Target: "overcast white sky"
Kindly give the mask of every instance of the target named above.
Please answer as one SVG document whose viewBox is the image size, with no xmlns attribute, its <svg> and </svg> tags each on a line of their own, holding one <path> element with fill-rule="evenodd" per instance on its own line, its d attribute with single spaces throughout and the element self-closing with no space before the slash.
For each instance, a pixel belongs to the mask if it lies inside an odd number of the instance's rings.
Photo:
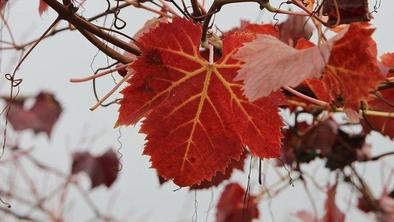
<svg viewBox="0 0 394 222">
<path fill-rule="evenodd" d="M 21 140 L 26 146 L 37 145 L 37 157 L 63 169 L 70 169 L 69 150 L 88 150 L 95 153 L 101 153 L 109 147 L 118 147 L 119 130 L 112 128 L 117 117 L 117 106 L 101 108 L 92 113 L 88 108 L 94 103 L 91 84 L 72 84 L 68 81 L 72 77 L 89 75 L 95 69 L 107 65 L 107 58 L 76 32 L 68 32 L 49 39 L 39 45 L 18 72 L 18 76 L 24 80 L 21 86 L 21 94 L 28 95 L 35 94 L 44 89 L 55 93 L 65 109 L 50 141 L 43 135 L 33 141 L 30 133 L 23 133 Z M 191 221 L 194 209 L 194 192 L 188 192 L 186 188 L 173 193 L 177 187 L 172 184 L 159 187 L 155 171 L 149 168 L 148 157 L 141 155 L 145 136 L 138 134 L 138 125 L 137 127 L 121 128 L 122 158 L 123 168 L 118 179 L 109 192 L 106 188 L 98 188 L 93 194 L 95 200 L 104 210 L 110 197 L 116 197 L 116 201 L 112 204 L 114 215 L 123 215 L 131 211 L 130 221 L 158 221 L 162 222 Z M 15 29 L 18 42 L 23 42 L 37 38 L 55 18 L 55 13 L 51 10 L 39 18 L 37 11 L 37 0 L 31 1 L 16 1 L 8 16 L 11 26 Z M 312 209 L 300 184 L 295 184 L 295 188 L 289 189 L 270 204 L 275 220 L 270 215 L 267 201 L 261 204 L 262 218 L 266 221 L 289 221 L 290 214 L 302 209 Z M 252 21 L 271 21 L 273 15 L 265 12 L 260 12 L 257 5 L 246 3 L 224 7 L 216 17 L 215 24 L 222 30 L 229 29 L 239 24 L 240 18 Z M 379 54 L 394 50 L 394 1 L 383 0 L 373 23 L 377 28 L 374 37 L 378 44 Z M 130 8 L 120 14 L 128 23 L 125 33 L 133 34 L 148 19 L 154 16 L 144 11 Z M 212 194 L 215 203 L 223 186 L 219 188 L 197 193 L 198 207 L 198 221 L 205 221 Z M 0 73 L 8 72 L 13 68 L 17 54 L 8 51 L 0 53 Z M 374 154 L 394 147 L 389 139 L 376 135 L 368 139 L 374 146 Z M 380 187 L 376 164 L 370 164 L 365 171 L 366 177 L 372 181 L 373 190 L 378 193 Z M 78 201 L 74 201 L 72 222 L 88 216 L 84 206 Z M 103 0 L 86 6 L 85 16 L 93 15 L 106 7 Z M 101 95 L 113 86 L 113 80 L 109 77 L 99 80 L 99 89 Z M 370 221 L 369 217 L 361 217 L 359 211 L 351 210 L 347 221 Z M 348 189 L 341 187 L 338 200 L 343 208 L 349 197 Z M 0 94 L 8 93 L 7 81 L 0 79 Z M 325 195 L 317 192 L 313 194 L 319 205 L 323 205 Z M 238 173 L 235 179 L 246 185 L 247 175 Z M 213 221 L 215 211 L 209 211 L 208 221 Z M 256 173 L 252 173 L 252 183 L 256 183 Z M 324 178 L 328 173 L 323 170 L 319 177 Z M 313 163 L 313 167 L 323 165 L 319 161 Z M 280 1 L 273 1 L 273 4 L 278 5 Z"/>
</svg>

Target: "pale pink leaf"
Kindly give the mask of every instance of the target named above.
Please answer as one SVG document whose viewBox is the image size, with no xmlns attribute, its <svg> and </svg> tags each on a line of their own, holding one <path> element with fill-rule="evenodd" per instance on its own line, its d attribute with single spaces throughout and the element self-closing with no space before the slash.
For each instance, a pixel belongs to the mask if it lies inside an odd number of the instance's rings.
<svg viewBox="0 0 394 222">
<path fill-rule="evenodd" d="M 331 49 L 334 42 L 343 36 L 344 32 L 339 34 L 324 44 L 305 49 L 299 50 L 285 44 L 275 37 L 267 35 L 260 35 L 253 41 L 245 44 L 233 57 L 244 62 L 235 79 L 244 81 L 244 92 L 250 102 L 266 96 L 272 92 L 286 86 L 294 87 L 298 85 L 306 79 L 320 76 L 330 56 Z"/>
</svg>

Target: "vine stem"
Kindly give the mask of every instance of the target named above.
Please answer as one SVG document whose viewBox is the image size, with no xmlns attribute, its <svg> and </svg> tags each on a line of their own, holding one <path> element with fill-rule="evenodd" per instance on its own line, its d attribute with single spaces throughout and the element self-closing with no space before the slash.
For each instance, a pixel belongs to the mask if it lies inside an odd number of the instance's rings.
<svg viewBox="0 0 394 222">
<path fill-rule="evenodd" d="M 282 87 L 285 89 L 289 92 L 298 97 L 312 103 L 317 105 L 320 106 L 324 107 L 328 107 L 329 105 L 328 103 L 321 100 L 316 99 L 301 93 L 297 91 L 290 87 Z"/>
<path fill-rule="evenodd" d="M 311 13 L 307 10 L 306 13 L 295 12 L 283 10 L 280 10 L 274 7 L 270 4 L 269 0 L 215 0 L 211 6 L 209 10 L 206 15 L 202 16 L 203 19 L 204 17 L 203 25 L 201 41 L 202 46 L 204 47 L 208 46 L 207 37 L 207 32 L 209 28 L 209 24 L 213 15 L 214 14 L 220 11 L 220 10 L 224 5 L 229 4 L 235 3 L 250 2 L 255 2 L 259 4 L 261 9 L 265 9 L 264 8 L 273 13 L 292 15 L 301 16 L 310 16 Z"/>
<path fill-rule="evenodd" d="M 11 38 L 12 44 L 13 45 L 15 46 L 15 39 L 11 29 L 7 21 L 4 16 L 3 12 L 1 11 L 0 10 L 0 15 L 1 21 L 2 19 L 5 26 L 10 38 Z"/>
<path fill-rule="evenodd" d="M 42 0 L 58 13 L 59 17 L 68 21 L 76 28 L 90 41 L 95 40 L 95 42 L 91 42 L 98 47 L 103 45 L 98 43 L 93 37 L 96 36 L 130 53 L 139 56 L 141 52 L 138 47 L 133 44 L 128 43 L 121 40 L 113 36 L 108 33 L 103 31 L 79 15 L 75 14 L 75 10 L 72 5 L 64 5 L 60 3 L 56 0 Z M 103 44 L 107 47 L 101 47 L 100 50 L 105 51 L 110 48 Z M 122 57 L 122 55 L 118 53 L 114 51 L 110 53 L 117 53 L 117 57 Z M 127 63 L 126 61 L 122 63 Z"/>
<path fill-rule="evenodd" d="M 369 161 L 375 161 L 381 159 L 381 158 L 389 156 L 394 155 L 394 152 L 386 152 L 388 153 L 384 153 L 377 156 L 373 157 L 369 159 L 363 160 L 364 162 Z"/>
<path fill-rule="evenodd" d="M 70 82 L 76 83 L 79 83 L 88 81 L 99 78 L 103 76 L 107 75 L 120 70 L 128 67 L 131 63 L 126 64 L 122 65 L 121 65 L 113 69 L 114 68 L 111 68 L 107 70 L 85 77 L 79 78 L 72 78 L 71 77 Z"/>
<path fill-rule="evenodd" d="M 374 110 L 362 110 L 358 111 L 362 114 L 363 113 L 366 115 L 373 116 L 390 118 L 394 118 L 394 112 L 386 112 Z M 294 105 L 304 107 L 313 107 L 319 109 L 325 109 L 328 107 L 325 107 L 319 106 L 315 104 L 311 106 L 311 105 L 301 102 L 289 99 L 288 98 L 287 102 Z M 342 108 L 337 108 L 333 111 L 336 112 L 344 112 L 344 109 Z"/>
<path fill-rule="evenodd" d="M 89 109 L 92 111 L 93 111 L 98 108 L 101 104 L 113 94 L 118 88 L 132 76 L 133 72 L 132 73 L 131 71 L 127 73 L 120 82 L 119 82 L 105 95 L 93 106 Z"/>
<path fill-rule="evenodd" d="M 50 25 L 40 37 L 30 48 L 23 56 L 19 61 L 9 78 L 10 82 L 10 91 L 9 96 L 10 100 L 7 105 L 5 109 L 6 111 L 6 116 L 5 125 L 3 133 L 3 141 L 2 148 L 0 156 L 2 156 L 4 152 L 7 142 L 7 134 L 8 122 L 8 118 L 7 118 L 12 107 L 12 105 L 14 98 L 14 87 L 16 87 L 20 84 L 22 80 L 19 80 L 19 84 L 18 82 L 15 86 L 15 76 L 17 71 L 36 46 L 37 46 L 49 31 L 60 21 L 60 17 L 57 17 L 55 21 Z"/>
<path fill-rule="evenodd" d="M 314 18 L 320 22 L 322 24 L 328 27 L 332 27 L 324 21 L 319 17 L 315 15 L 313 14 L 315 13 L 310 12 L 308 8 L 305 7 L 302 3 L 297 0 L 291 0 L 292 3 L 301 9 L 309 15 L 307 16 L 310 16 Z"/>
<path fill-rule="evenodd" d="M 153 9 L 143 5 L 136 1 L 132 0 L 123 0 L 130 5 L 131 5 L 137 8 L 141 8 L 153 13 L 160 15 L 164 17 L 170 18 L 173 16 L 168 15 L 168 14 L 158 10 Z M 168 12 L 172 13 L 171 11 Z"/>
</svg>

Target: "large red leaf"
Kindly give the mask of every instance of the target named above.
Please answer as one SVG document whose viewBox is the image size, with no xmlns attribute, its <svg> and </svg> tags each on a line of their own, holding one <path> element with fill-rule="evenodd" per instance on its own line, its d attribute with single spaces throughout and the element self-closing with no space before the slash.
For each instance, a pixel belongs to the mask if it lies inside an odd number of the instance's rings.
<svg viewBox="0 0 394 222">
<path fill-rule="evenodd" d="M 246 222 L 250 222 L 254 219 L 259 218 L 259 211 L 257 205 L 256 197 L 250 196 L 245 198 L 245 191 L 238 183 L 227 184 L 221 196 L 217 205 L 216 222 L 239 222 L 241 221 Z"/>
<path fill-rule="evenodd" d="M 199 185 L 192 186 L 191 189 L 205 189 L 220 185 L 223 182 L 229 179 L 232 175 L 234 171 L 238 169 L 242 171 L 244 168 L 245 159 L 247 156 L 247 152 L 244 152 L 239 161 L 232 160 L 229 164 L 224 173 L 220 172 L 216 172 L 218 173 L 213 177 L 211 181 L 206 180 L 204 181 Z"/>
<path fill-rule="evenodd" d="M 151 156 L 152 166 L 157 169 L 159 175 L 167 179 L 174 179 L 175 183 L 181 186 L 187 186 L 197 184 L 204 180 L 210 180 L 218 171 L 223 172 L 230 161 L 239 159 L 243 151 L 243 145 L 247 145 L 250 151 L 257 156 L 266 158 L 279 156 L 282 121 L 278 113 L 278 105 L 284 102 L 281 93 L 274 93 L 266 98 L 251 103 L 242 95 L 240 83 L 232 81 L 240 65 L 239 61 L 232 59 L 231 55 L 237 51 L 241 44 L 255 38 L 255 34 L 250 32 L 240 32 L 236 31 L 226 36 L 223 41 L 223 57 L 211 64 L 199 54 L 201 27 L 187 20 L 175 18 L 172 23 L 162 23 L 156 28 L 147 33 L 139 39 L 142 55 L 130 66 L 135 73 L 129 81 L 130 85 L 122 91 L 124 97 L 121 103 L 119 118 L 116 126 L 134 124 L 146 116 L 140 131 L 147 134 L 147 143 L 143 154 Z"/>
<path fill-rule="evenodd" d="M 343 105 L 348 114 L 349 109 L 358 112 L 360 106 L 360 102 L 368 99 L 372 90 L 376 89 L 379 83 L 384 80 L 384 75 L 381 73 L 376 56 L 376 44 L 371 37 L 374 30 L 363 24 L 351 24 L 344 37 L 336 42 L 333 47 L 328 65 L 323 76 L 323 81 L 327 87 L 331 96 L 335 99 L 334 103 L 339 106 Z"/>
</svg>

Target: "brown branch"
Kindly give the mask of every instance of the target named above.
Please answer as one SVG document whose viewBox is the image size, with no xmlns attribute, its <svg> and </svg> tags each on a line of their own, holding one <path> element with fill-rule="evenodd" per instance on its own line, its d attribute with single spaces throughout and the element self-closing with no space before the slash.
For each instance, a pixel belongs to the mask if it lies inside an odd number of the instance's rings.
<svg viewBox="0 0 394 222">
<path fill-rule="evenodd" d="M 198 1 L 199 0 L 191 0 L 191 4 L 193 11 L 192 15 L 194 16 L 192 17 L 199 17 L 203 15 L 200 9 L 200 7 Z"/>
<path fill-rule="evenodd" d="M 75 13 L 75 10 L 71 4 L 66 6 L 60 3 L 56 0 L 44 0 L 48 5 L 58 13 L 60 18 L 66 20 L 79 30 L 79 31 L 84 30 L 86 31 L 84 35 L 88 32 L 100 38 L 105 40 L 114 45 L 128 52 L 137 56 L 141 54 L 141 53 L 137 46 L 125 42 L 103 31 L 99 28 L 92 24 L 88 21 Z M 120 55 L 116 57 L 121 57 Z M 91 40 L 91 38 L 87 40 Z"/>
<path fill-rule="evenodd" d="M 115 10 L 119 9 L 119 10 L 127 7 L 131 5 L 127 3 L 123 4 L 119 5 L 119 7 L 114 7 L 107 11 L 98 14 L 87 19 L 86 20 L 90 22 L 115 12 Z M 0 41 L 1 42 L 5 43 L 12 46 L 6 47 L 4 47 L 0 48 L 2 50 L 13 50 L 11 49 L 18 50 L 22 50 L 26 48 L 28 46 L 33 44 L 39 40 L 35 39 L 25 43 L 18 45 L 14 45 L 13 43 L 2 41 Z M 53 30 L 43 37 L 42 40 L 56 35 L 56 34 L 69 30 L 74 31 L 72 30 L 76 30 L 74 26 L 69 25 L 69 26 Z"/>
<path fill-rule="evenodd" d="M 388 153 L 384 153 L 374 157 L 370 158 L 371 159 L 361 160 L 360 162 L 375 161 L 376 161 L 382 158 L 392 155 L 394 155 L 394 152 L 386 152 Z"/>
<path fill-rule="evenodd" d="M 94 45 L 101 51 L 103 52 L 110 57 L 122 63 L 127 64 L 131 62 L 132 60 L 131 58 L 123 55 L 119 53 L 118 52 L 107 45 L 105 44 L 91 33 L 81 28 L 77 28 L 80 33 L 89 41 Z"/>
</svg>

